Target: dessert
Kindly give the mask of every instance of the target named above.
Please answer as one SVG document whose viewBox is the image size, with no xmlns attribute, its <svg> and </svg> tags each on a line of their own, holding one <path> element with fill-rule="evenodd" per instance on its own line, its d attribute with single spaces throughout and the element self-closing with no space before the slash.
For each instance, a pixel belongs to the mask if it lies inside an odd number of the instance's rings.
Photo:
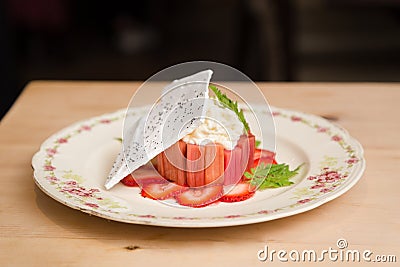
<svg viewBox="0 0 400 267">
<path fill-rule="evenodd" d="M 208 103 L 205 121 L 193 131 L 164 151 L 157 155 L 157 162 L 156 167 L 160 175 L 171 181 L 183 186 L 195 187 L 204 186 L 213 183 L 219 183 L 225 185 L 229 185 L 236 184 L 241 178 L 244 172 L 253 168 L 254 160 L 253 156 L 255 149 L 255 136 L 249 132 L 246 131 L 243 125 L 237 118 L 235 113 L 219 104 L 218 100 L 212 98 Z"/>
<path fill-rule="evenodd" d="M 256 148 L 256 138 L 252 133 L 244 115 L 237 102 L 232 101 L 215 86 L 209 84 L 212 72 L 208 70 L 176 81 L 164 88 L 161 100 L 155 104 L 147 117 L 137 122 L 129 129 L 125 149 L 119 154 L 108 179 L 105 187 L 110 188 L 120 181 L 127 186 L 140 186 L 142 197 L 158 200 L 174 200 L 182 206 L 195 207 L 203 207 L 216 202 L 235 202 L 244 201 L 254 196 L 257 189 L 290 185 L 289 179 L 296 174 L 298 169 L 291 172 L 286 164 L 276 164 L 275 153 L 269 151 Z M 274 181 L 268 181 L 268 173 L 275 163 Z"/>
</svg>

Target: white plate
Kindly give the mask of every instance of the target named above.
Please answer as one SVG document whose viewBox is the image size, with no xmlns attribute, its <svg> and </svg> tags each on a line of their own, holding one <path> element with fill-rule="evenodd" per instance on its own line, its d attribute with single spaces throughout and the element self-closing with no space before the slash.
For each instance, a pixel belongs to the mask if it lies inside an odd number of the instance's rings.
<svg viewBox="0 0 400 267">
<path fill-rule="evenodd" d="M 74 124 L 64 129 L 47 139 L 32 159 L 35 182 L 46 194 L 65 205 L 93 215 L 121 222 L 176 227 L 217 227 L 248 224 L 272 220 L 308 211 L 340 196 L 352 187 L 360 178 L 365 168 L 365 162 L 361 145 L 341 128 L 320 117 L 299 112 L 276 108 L 272 108 L 276 127 L 277 162 L 286 162 L 293 168 L 300 164 L 305 163 L 298 175 L 292 179 L 296 183 L 289 187 L 257 191 L 254 197 L 243 202 L 231 203 L 220 203 L 201 208 L 179 208 L 141 197 L 138 188 L 127 187 L 119 184 L 109 191 L 105 190 L 103 185 L 115 157 L 122 145 L 115 139 L 122 136 L 122 126 L 125 110 L 121 110 L 111 114 L 107 114 Z M 135 108 L 132 116 L 139 117 L 147 111 L 146 107 Z M 255 112 L 268 112 L 261 107 L 253 106 Z"/>
</svg>

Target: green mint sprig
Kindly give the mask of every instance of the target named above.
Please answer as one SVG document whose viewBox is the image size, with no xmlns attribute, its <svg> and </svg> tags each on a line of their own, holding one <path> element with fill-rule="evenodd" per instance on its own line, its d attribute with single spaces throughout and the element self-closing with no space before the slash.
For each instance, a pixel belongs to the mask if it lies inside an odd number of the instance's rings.
<svg viewBox="0 0 400 267">
<path fill-rule="evenodd" d="M 250 128 L 244 116 L 243 112 L 244 111 L 240 109 L 239 110 L 237 101 L 233 101 L 226 96 L 226 94 L 223 94 L 216 86 L 212 85 L 209 86 L 209 87 L 214 93 L 221 104 L 227 108 L 228 108 L 235 112 L 239 119 L 242 123 L 247 132 L 250 132 Z"/>
<path fill-rule="evenodd" d="M 249 179 L 252 185 L 257 185 L 259 190 L 263 190 L 269 188 L 277 188 L 291 185 L 294 183 L 289 179 L 297 174 L 302 165 L 299 166 L 295 169 L 291 171 L 286 163 L 280 164 L 268 164 L 260 163 L 256 168 L 252 168 L 250 172 L 245 172 L 244 176 Z"/>
</svg>

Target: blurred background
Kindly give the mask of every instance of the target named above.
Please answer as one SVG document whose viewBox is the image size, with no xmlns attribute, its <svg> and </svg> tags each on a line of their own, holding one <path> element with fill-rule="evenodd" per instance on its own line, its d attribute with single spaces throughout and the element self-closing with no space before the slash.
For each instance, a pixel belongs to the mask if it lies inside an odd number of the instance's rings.
<svg viewBox="0 0 400 267">
<path fill-rule="evenodd" d="M 0 4 L 0 83 L 1 94 L 0 118 L 5 114 L 25 85 L 31 80 L 44 79 L 71 80 L 144 80 L 161 69 L 181 62 L 197 60 L 208 60 L 228 64 L 240 70 L 256 81 L 320 81 L 389 82 L 400 81 L 400 0 L 194 0 L 102 1 L 84 0 L 2 0 Z"/>
</svg>

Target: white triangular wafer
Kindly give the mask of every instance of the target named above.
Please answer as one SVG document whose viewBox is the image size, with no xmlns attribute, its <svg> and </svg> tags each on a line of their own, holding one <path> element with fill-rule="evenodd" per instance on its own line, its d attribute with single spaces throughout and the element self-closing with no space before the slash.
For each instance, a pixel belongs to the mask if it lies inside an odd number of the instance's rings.
<svg viewBox="0 0 400 267">
<path fill-rule="evenodd" d="M 208 87 L 213 72 L 210 70 L 205 70 L 190 76 L 174 81 L 163 89 L 161 99 L 155 103 L 146 115 L 136 122 L 130 125 L 125 121 L 125 127 L 130 127 L 124 131 L 123 142 L 124 146 L 118 155 L 110 172 L 105 184 L 106 189 L 110 189 L 126 176 L 148 162 L 157 155 L 165 150 L 193 131 L 203 122 L 206 110 L 206 100 L 208 97 Z"/>
</svg>

